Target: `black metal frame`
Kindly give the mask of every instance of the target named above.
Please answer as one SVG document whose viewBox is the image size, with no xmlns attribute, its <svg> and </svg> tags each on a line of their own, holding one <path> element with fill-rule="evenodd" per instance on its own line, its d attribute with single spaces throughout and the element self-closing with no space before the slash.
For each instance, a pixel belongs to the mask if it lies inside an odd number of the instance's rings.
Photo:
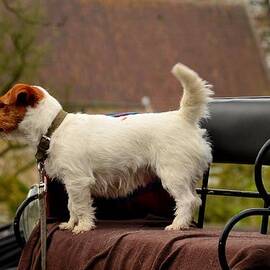
<svg viewBox="0 0 270 270">
<path fill-rule="evenodd" d="M 226 225 L 220 237 L 218 247 L 219 262 L 223 270 L 230 270 L 226 256 L 226 245 L 228 238 L 229 234 L 235 225 L 241 220 L 247 217 L 252 216 L 262 216 L 261 234 L 267 234 L 269 216 L 270 214 L 270 195 L 265 188 L 263 183 L 262 176 L 262 167 L 264 163 L 264 158 L 266 154 L 270 148 L 270 140 L 268 140 L 262 147 L 259 152 L 256 159 L 255 164 L 255 180 L 256 186 L 258 190 L 259 197 L 264 200 L 264 208 L 255 208 L 247 209 L 234 216 Z"/>
</svg>

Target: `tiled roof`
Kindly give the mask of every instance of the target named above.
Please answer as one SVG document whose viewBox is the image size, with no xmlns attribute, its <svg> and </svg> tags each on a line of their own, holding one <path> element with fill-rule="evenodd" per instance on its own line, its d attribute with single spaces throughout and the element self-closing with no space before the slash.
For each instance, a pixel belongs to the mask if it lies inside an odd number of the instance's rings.
<svg viewBox="0 0 270 270">
<path fill-rule="evenodd" d="M 131 104 L 140 103 L 142 96 L 150 96 L 154 110 L 160 111 L 177 108 L 182 93 L 178 83 L 170 73 L 172 67 L 178 60 L 193 68 L 205 79 L 214 85 L 216 96 L 263 95 L 270 95 L 269 83 L 244 6 L 238 5 L 202 4 L 185 3 L 181 1 L 111 1 L 47 0 L 48 13 L 52 24 L 57 26 L 47 28 L 42 34 L 50 37 L 50 54 L 46 57 L 46 62 L 40 73 L 40 83 L 55 90 L 57 96 L 64 101 L 87 103 L 103 101 L 108 103 Z"/>
</svg>

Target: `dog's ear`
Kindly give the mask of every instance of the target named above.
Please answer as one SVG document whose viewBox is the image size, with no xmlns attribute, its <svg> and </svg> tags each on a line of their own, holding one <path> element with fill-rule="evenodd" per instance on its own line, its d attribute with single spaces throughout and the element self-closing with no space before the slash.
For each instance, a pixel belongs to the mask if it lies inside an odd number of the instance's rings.
<svg viewBox="0 0 270 270">
<path fill-rule="evenodd" d="M 11 90 L 9 98 L 9 103 L 17 106 L 21 106 L 25 107 L 30 106 L 34 107 L 38 102 L 42 99 L 43 95 L 42 91 L 36 87 L 25 84 L 16 84 Z"/>
<path fill-rule="evenodd" d="M 16 105 L 18 105 L 27 106 L 30 102 L 31 104 L 30 98 L 31 100 L 31 96 L 29 92 L 25 89 L 22 90 L 17 93 L 16 94 Z"/>
</svg>

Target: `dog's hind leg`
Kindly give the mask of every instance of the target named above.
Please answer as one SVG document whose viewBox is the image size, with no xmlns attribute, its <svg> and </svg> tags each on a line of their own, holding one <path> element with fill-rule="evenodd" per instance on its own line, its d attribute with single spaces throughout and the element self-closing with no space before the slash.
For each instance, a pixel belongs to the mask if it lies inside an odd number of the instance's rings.
<svg viewBox="0 0 270 270">
<path fill-rule="evenodd" d="M 176 206 L 175 213 L 175 217 L 172 224 L 164 228 L 167 230 L 177 230 L 186 229 L 189 227 L 192 220 L 192 216 L 194 211 L 200 204 L 200 199 L 197 195 L 194 189 L 194 185 L 190 179 L 190 175 L 185 175 L 179 168 L 177 169 L 170 167 L 166 166 L 166 169 L 163 169 L 158 172 L 158 175 L 161 179 L 162 185 L 170 194 L 175 200 Z"/>
</svg>

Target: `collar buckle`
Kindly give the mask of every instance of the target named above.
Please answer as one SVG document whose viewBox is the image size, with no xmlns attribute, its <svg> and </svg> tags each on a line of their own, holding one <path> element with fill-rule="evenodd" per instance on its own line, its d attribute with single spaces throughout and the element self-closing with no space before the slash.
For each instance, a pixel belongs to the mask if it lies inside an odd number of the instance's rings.
<svg viewBox="0 0 270 270">
<path fill-rule="evenodd" d="M 43 135 L 40 140 L 39 147 L 42 151 L 43 150 L 47 151 L 49 149 L 51 138 L 45 135 Z"/>
</svg>

